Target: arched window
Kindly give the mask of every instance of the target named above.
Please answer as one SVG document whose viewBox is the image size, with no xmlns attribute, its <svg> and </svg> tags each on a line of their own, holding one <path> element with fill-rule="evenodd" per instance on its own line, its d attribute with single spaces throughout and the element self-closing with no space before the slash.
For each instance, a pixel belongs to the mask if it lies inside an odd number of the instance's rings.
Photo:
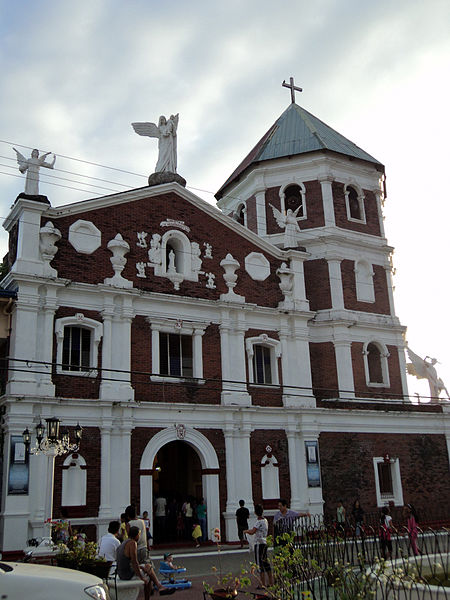
<svg viewBox="0 0 450 600">
<path fill-rule="evenodd" d="M 86 462 L 81 455 L 74 453 L 66 458 L 63 464 L 62 481 L 62 493 L 61 506 L 86 506 L 87 479 Z"/>
<path fill-rule="evenodd" d="M 375 302 L 375 295 L 373 279 L 374 273 L 372 266 L 366 260 L 358 260 L 354 268 L 355 273 L 356 291 L 357 300 L 363 302 Z"/>
<path fill-rule="evenodd" d="M 347 218 L 352 221 L 365 222 L 364 197 L 362 190 L 355 185 L 345 185 L 344 190 L 347 214 Z"/>
<path fill-rule="evenodd" d="M 384 345 L 378 342 L 372 342 L 366 343 L 363 351 L 366 377 L 366 382 L 368 386 L 379 387 L 389 387 L 389 380 L 388 361 L 389 353 Z"/>
<path fill-rule="evenodd" d="M 244 226 L 246 226 L 246 207 L 244 203 L 240 203 L 236 209 L 233 214 L 233 218 L 239 223 Z"/>
<path fill-rule="evenodd" d="M 290 208 L 293 212 L 298 211 L 296 216 L 306 219 L 306 189 L 303 183 L 289 183 L 280 189 L 280 198 L 282 211 L 286 211 Z"/>
<path fill-rule="evenodd" d="M 94 377 L 97 375 L 98 361 L 98 348 L 103 332 L 103 327 L 102 323 L 96 321 L 85 317 L 82 313 L 78 313 L 72 316 L 55 320 L 55 329 L 57 345 L 57 363 L 56 372 L 62 374 L 81 375 Z"/>
</svg>

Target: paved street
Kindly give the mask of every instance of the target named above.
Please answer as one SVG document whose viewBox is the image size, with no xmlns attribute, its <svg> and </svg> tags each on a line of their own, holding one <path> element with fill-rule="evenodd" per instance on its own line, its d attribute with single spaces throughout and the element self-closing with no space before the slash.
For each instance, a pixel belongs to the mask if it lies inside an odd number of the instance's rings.
<svg viewBox="0 0 450 600">
<path fill-rule="evenodd" d="M 178 552 L 174 552 L 174 563 L 186 567 L 187 571 L 187 578 L 192 581 L 192 588 L 187 590 L 178 590 L 175 595 L 182 600 L 201 600 L 203 597 L 203 580 L 211 585 L 216 586 L 217 582 L 216 577 L 213 572 L 213 567 L 219 568 L 219 561 L 222 565 L 222 574 L 226 574 L 230 572 L 234 574 L 239 574 L 242 566 L 248 566 L 252 557 L 246 548 L 242 550 L 234 546 L 228 547 L 224 546 L 220 553 L 220 558 L 217 550 L 213 547 L 208 547 L 208 550 L 198 549 L 182 549 Z M 156 551 L 151 553 L 155 566 L 158 571 L 159 562 L 162 558 L 162 554 Z M 139 600 L 144 597 L 142 593 Z M 255 586 L 249 589 L 255 590 Z"/>
</svg>

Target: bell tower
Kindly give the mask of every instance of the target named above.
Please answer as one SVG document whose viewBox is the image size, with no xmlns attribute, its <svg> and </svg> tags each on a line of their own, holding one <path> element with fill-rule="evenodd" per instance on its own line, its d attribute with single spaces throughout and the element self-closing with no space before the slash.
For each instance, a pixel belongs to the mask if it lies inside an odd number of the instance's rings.
<svg viewBox="0 0 450 600">
<path fill-rule="evenodd" d="M 403 335 L 404 330 L 395 315 L 391 280 L 392 250 L 385 237 L 382 210 L 385 194 L 383 164 L 295 102 L 295 91 L 302 91 L 291 80 L 282 84 L 291 90 L 291 103 L 234 171 L 216 194 L 218 207 L 226 214 L 279 248 L 305 250 L 310 255 L 305 264 L 305 285 L 311 310 L 316 311 L 309 328 L 313 382 L 316 398 L 336 398 L 352 401 L 369 397 L 402 399 L 407 393 Z"/>
</svg>

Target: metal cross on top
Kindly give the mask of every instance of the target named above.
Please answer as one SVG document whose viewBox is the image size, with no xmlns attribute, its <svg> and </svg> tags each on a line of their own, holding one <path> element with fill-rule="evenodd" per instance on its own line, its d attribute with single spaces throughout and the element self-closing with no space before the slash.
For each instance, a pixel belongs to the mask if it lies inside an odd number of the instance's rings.
<svg viewBox="0 0 450 600">
<path fill-rule="evenodd" d="M 282 84 L 283 88 L 284 87 L 290 88 L 291 92 L 291 102 L 295 104 L 295 91 L 303 92 L 302 88 L 294 86 L 294 78 L 290 76 L 290 82 L 288 85 L 284 80 Z"/>
</svg>

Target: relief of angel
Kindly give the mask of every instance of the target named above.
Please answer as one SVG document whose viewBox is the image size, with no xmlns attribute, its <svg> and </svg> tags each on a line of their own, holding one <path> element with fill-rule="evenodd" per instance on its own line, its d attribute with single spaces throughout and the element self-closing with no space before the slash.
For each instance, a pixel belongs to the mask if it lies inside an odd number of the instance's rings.
<svg viewBox="0 0 450 600">
<path fill-rule="evenodd" d="M 430 387 L 430 395 L 432 399 L 439 398 L 441 391 L 444 391 L 448 398 L 449 396 L 448 391 L 442 379 L 438 377 L 437 372 L 434 365 L 438 362 L 436 358 L 432 358 L 427 356 L 423 359 L 407 347 L 407 354 L 412 363 L 407 363 L 406 367 L 408 374 L 412 375 L 420 379 L 427 379 Z"/>
<path fill-rule="evenodd" d="M 52 152 L 45 153 L 39 156 L 39 149 L 33 149 L 30 158 L 24 157 L 17 149 L 13 148 L 16 153 L 19 166 L 19 170 L 22 174 L 26 172 L 25 188 L 24 193 L 30 195 L 39 195 L 39 171 L 41 167 L 53 169 L 57 157 L 54 154 L 51 162 L 45 162 L 46 157 Z"/>
<path fill-rule="evenodd" d="M 290 209 L 284 214 L 280 211 L 270 204 L 275 219 L 280 228 L 285 229 L 284 242 L 284 248 L 293 248 L 297 247 L 297 233 L 301 233 L 301 231 L 298 222 L 302 217 L 296 217 L 301 207 L 301 205 L 294 211 Z"/>
<path fill-rule="evenodd" d="M 158 159 L 154 172 L 167 172 L 176 173 L 177 165 L 177 130 L 179 119 L 179 113 L 175 115 L 171 115 L 167 121 L 165 116 L 160 116 L 158 124 L 147 122 L 138 122 L 132 123 L 132 127 L 138 135 L 158 138 L 158 148 L 159 152 Z"/>
</svg>

